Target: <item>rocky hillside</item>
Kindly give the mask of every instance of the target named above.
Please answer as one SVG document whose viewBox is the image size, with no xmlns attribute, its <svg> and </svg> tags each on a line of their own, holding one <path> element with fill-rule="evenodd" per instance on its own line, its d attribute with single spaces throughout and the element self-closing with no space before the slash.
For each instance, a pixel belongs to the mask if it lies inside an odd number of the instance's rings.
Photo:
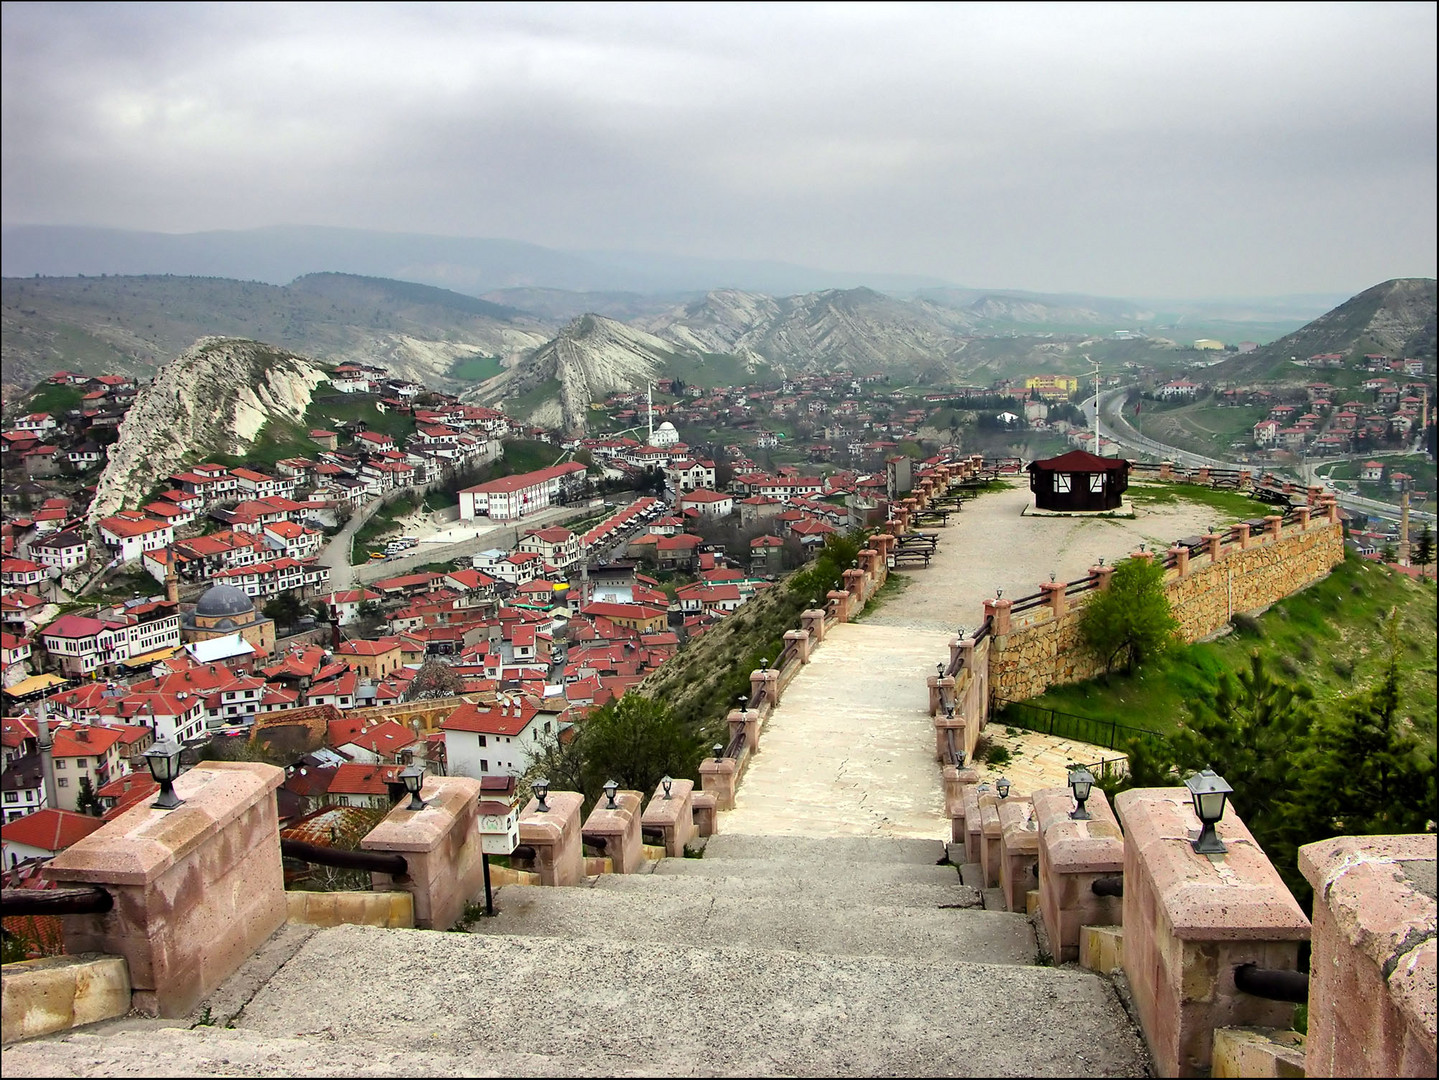
<svg viewBox="0 0 1439 1080">
<path fill-rule="evenodd" d="M 643 387 L 647 381 L 659 375 L 678 350 L 672 345 L 634 327 L 594 314 L 586 314 L 570 322 L 557 336 L 485 386 L 477 397 L 500 402 L 511 415 L 542 426 L 560 427 L 568 431 L 585 430 L 588 405 L 617 390 Z"/>
<path fill-rule="evenodd" d="M 1312 370 L 1289 362 L 1294 358 L 1303 360 L 1315 354 L 1336 353 L 1351 361 L 1361 360 L 1365 354 L 1379 353 L 1394 357 L 1435 358 L 1436 346 L 1436 310 L 1439 306 L 1439 290 L 1434 279 L 1414 278 L 1389 280 L 1359 294 L 1297 330 L 1248 355 L 1236 357 L 1212 369 L 1213 377 L 1221 381 L 1264 380 L 1303 382 L 1313 378 Z"/>
<path fill-rule="evenodd" d="M 153 490 L 160 479 L 182 467 L 216 453 L 240 454 L 250 447 L 268 420 L 299 421 L 305 414 L 315 388 L 327 378 L 312 361 L 255 341 L 205 337 L 161 369 L 151 383 L 140 391 L 121 427 L 119 441 L 112 446 L 89 513 L 91 522 L 135 503 Z"/>
<path fill-rule="evenodd" d="M 98 373 L 119 372 L 147 376 L 198 338 L 215 335 L 273 342 L 277 347 L 328 361 L 382 362 L 397 375 L 452 390 L 462 386 L 448 375 L 456 360 L 481 353 L 510 362 L 550 339 L 557 324 L 497 304 L 430 286 L 343 274 L 313 274 L 283 286 L 215 278 L 169 276 L 5 279 L 0 286 L 0 349 L 7 384 L 29 385 L 60 368 Z"/>
</svg>

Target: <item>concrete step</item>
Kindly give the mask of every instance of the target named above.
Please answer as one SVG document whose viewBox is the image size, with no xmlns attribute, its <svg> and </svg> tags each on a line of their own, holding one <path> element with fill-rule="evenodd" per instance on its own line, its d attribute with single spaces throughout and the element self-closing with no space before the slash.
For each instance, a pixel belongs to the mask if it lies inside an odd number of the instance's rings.
<svg viewBox="0 0 1439 1080">
<path fill-rule="evenodd" d="M 933 865 L 947 856 L 944 843 L 938 840 L 877 836 L 852 836 L 810 837 L 806 836 L 727 834 L 722 832 L 707 839 L 705 859 L 762 859 L 798 865 L 815 863 L 828 864 L 835 861 Z"/>
<path fill-rule="evenodd" d="M 847 1075 L 1006 1076 L 1145 1075 L 1141 1043 L 1107 981 L 1079 970 L 953 962 L 941 953 L 879 957 L 755 950 L 719 942 L 704 947 L 612 940 L 442 933 L 347 926 L 320 931 L 256 994 L 239 1018 L 238 1028 L 276 1039 L 302 1038 L 320 1043 L 320 1074 L 329 1071 L 329 1047 L 373 1043 L 377 1053 L 361 1073 L 436 1071 L 425 1061 L 387 1056 L 388 1048 L 468 1059 L 477 1070 L 514 1073 L 665 1072 L 671 1075 Z M 518 1055 L 543 1056 L 542 1068 L 513 1064 Z M 136 1063 L 153 1073 L 165 1075 L 151 1056 L 140 1054 Z M 286 1071 L 302 1071 L 291 1058 L 279 1057 Z M 51 1075 L 61 1063 L 46 1058 Z M 196 1073 L 193 1065 L 172 1072 Z"/>
<path fill-rule="evenodd" d="M 824 878 L 785 876 L 650 874 L 625 875 L 605 874 L 592 879 L 594 890 L 632 895 L 717 896 L 738 897 L 761 901 L 774 897 L 813 897 L 835 907 L 862 907 L 877 904 L 886 906 L 931 909 L 943 907 L 980 907 L 979 891 L 962 885 L 957 874 L 948 869 L 948 880 L 941 882 L 917 882 L 906 880 L 884 883 L 857 883 Z"/>
<path fill-rule="evenodd" d="M 700 859 L 666 859 L 658 861 L 653 872 L 655 876 L 678 876 L 708 878 L 740 878 L 803 882 L 813 881 L 830 883 L 837 889 L 904 883 L 947 885 L 961 883 L 955 867 L 904 863 L 832 860 L 824 862 L 798 864 L 777 859 L 713 858 Z"/>
<path fill-rule="evenodd" d="M 1030 965 L 1038 952 L 1033 928 L 1024 915 L 975 909 L 887 907 L 880 895 L 864 906 L 835 906 L 822 894 L 791 897 L 773 894 L 758 901 L 748 896 L 627 892 L 594 889 L 508 886 L 496 898 L 497 916 L 476 921 L 472 932 L 495 935 L 534 935 L 557 938 L 589 938 L 614 942 L 649 942 L 661 947 L 723 945 L 814 954 L 861 956 L 928 956 L 944 962 L 962 961 L 1009 965 Z"/>
</svg>

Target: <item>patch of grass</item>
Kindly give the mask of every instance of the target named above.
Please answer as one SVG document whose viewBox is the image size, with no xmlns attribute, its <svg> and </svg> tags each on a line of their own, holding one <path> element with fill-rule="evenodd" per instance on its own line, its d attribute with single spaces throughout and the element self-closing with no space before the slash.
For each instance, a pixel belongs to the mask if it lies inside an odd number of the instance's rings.
<svg viewBox="0 0 1439 1080">
<path fill-rule="evenodd" d="M 81 387 L 43 384 L 30 396 L 24 410 L 30 413 L 41 412 L 48 413 L 57 418 L 63 418 L 71 409 L 79 409 L 84 391 Z"/>
<path fill-rule="evenodd" d="M 1162 442 L 1205 455 L 1226 456 L 1234 449 L 1231 444 L 1238 442 L 1246 444 L 1251 442 L 1253 425 L 1269 414 L 1265 406 L 1219 406 L 1210 398 L 1172 408 L 1165 408 L 1155 403 L 1145 402 L 1140 415 L 1131 420 L 1143 433 Z"/>
<path fill-rule="evenodd" d="M 524 392 L 507 397 L 497 404 L 508 415 L 523 419 L 540 406 L 559 399 L 561 385 L 558 379 L 551 378 L 543 381 L 536 386 Z"/>
<path fill-rule="evenodd" d="M 504 370 L 500 357 L 476 354 L 457 359 L 452 365 L 448 373 L 451 378 L 464 381 L 484 381 L 500 374 Z"/>
<path fill-rule="evenodd" d="M 416 426 L 412 416 L 392 410 L 380 412 L 376 399 L 367 395 L 331 393 L 313 398 L 301 424 L 305 431 L 316 428 L 331 430 L 346 422 L 363 421 L 369 431 L 387 434 L 399 440 L 414 433 Z M 317 449 L 311 443 L 311 452 Z"/>
<path fill-rule="evenodd" d="M 1198 484 L 1182 483 L 1166 483 L 1144 484 L 1131 483 L 1125 493 L 1137 507 L 1169 505 L 1185 502 L 1200 504 L 1214 509 L 1224 522 L 1249 519 L 1274 513 L 1274 508 L 1236 491 L 1213 488 Z"/>
<path fill-rule="evenodd" d="M 875 613 L 886 604 L 903 594 L 913 583 L 912 576 L 890 571 L 885 582 L 870 599 L 854 621 L 860 621 L 866 617 Z"/>
<path fill-rule="evenodd" d="M 1398 609 L 1402 651 L 1401 698 L 1403 712 L 1433 730 L 1436 707 L 1436 598 L 1434 586 L 1418 583 L 1366 560 L 1350 556 L 1325 579 L 1277 603 L 1259 617 L 1236 616 L 1254 623 L 1258 636 L 1245 629 L 1214 641 L 1182 646 L 1130 676 L 1115 675 L 1052 688 L 1031 703 L 1087 717 L 1109 718 L 1123 725 L 1172 733 L 1187 716 L 1186 701 L 1212 696 L 1221 672 L 1237 672 L 1247 666 L 1250 651 L 1256 649 L 1286 678 L 1302 682 L 1313 690 L 1320 707 L 1376 684 L 1388 657 L 1382 629 L 1390 609 Z"/>
</svg>

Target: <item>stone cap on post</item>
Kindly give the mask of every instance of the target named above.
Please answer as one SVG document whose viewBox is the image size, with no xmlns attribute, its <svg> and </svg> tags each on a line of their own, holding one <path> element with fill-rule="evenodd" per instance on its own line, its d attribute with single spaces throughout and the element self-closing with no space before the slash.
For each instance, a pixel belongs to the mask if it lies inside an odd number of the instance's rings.
<svg viewBox="0 0 1439 1080">
<path fill-rule="evenodd" d="M 1010 852 L 1037 853 L 1039 844 L 1039 832 L 1035 826 L 1034 805 L 1029 799 L 1017 796 L 999 801 L 998 811 L 1005 849 Z"/>
<path fill-rule="evenodd" d="M 643 797 L 642 792 L 634 790 L 616 791 L 615 800 L 617 809 L 608 809 L 608 800 L 602 794 L 582 827 L 582 834 L 587 837 L 591 835 L 600 836 L 622 835 L 626 833 L 634 820 L 640 813 Z"/>
<path fill-rule="evenodd" d="M 1055 873 L 1122 873 L 1124 865 L 1124 840 L 1118 822 L 1103 791 L 1094 786 L 1085 808 L 1092 815 L 1090 820 L 1074 820 L 1069 816 L 1076 804 L 1068 787 L 1045 788 L 1032 793 L 1036 817 L 1048 865 Z"/>
<path fill-rule="evenodd" d="M 672 780 L 670 797 L 666 798 L 661 787 L 657 787 L 643 813 L 642 824 L 647 827 L 658 828 L 666 826 L 673 826 L 681 820 L 683 816 L 691 813 L 691 797 L 694 787 L 694 781 L 686 778 L 677 778 Z"/>
<path fill-rule="evenodd" d="M 538 800 L 532 797 L 521 812 L 519 822 L 520 844 L 525 845 L 560 845 L 572 822 L 577 823 L 583 803 L 583 795 L 576 792 L 552 791 L 547 794 L 546 801 L 549 808 L 545 813 L 538 810 Z"/>
<path fill-rule="evenodd" d="M 393 808 L 382 821 L 361 840 L 360 846 L 363 850 L 428 853 L 434 851 L 449 838 L 457 823 L 462 823 L 477 807 L 481 786 L 479 780 L 466 777 L 426 775 L 419 795 L 426 804 L 421 810 L 408 810 L 408 796 Z"/>
<path fill-rule="evenodd" d="M 1300 847 L 1298 866 L 1315 891 L 1314 979 L 1311 983 L 1309 1063 L 1316 1066 L 1311 1075 L 1341 1075 L 1336 1069 L 1369 1075 L 1433 1075 L 1439 1007 L 1436 1003 L 1436 859 L 1436 838 L 1433 834 L 1342 836 Z M 1356 991 L 1378 987 L 1379 1002 L 1372 1002 L 1345 1023 L 1346 997 Z M 1354 1046 L 1355 1028 L 1370 1029 L 1374 1039 L 1383 1038 L 1383 1048 Z M 1369 972 L 1356 971 L 1355 953 L 1374 965 Z M 1386 989 L 1388 1008 L 1378 1007 Z"/>
<path fill-rule="evenodd" d="M 174 810 L 154 810 L 145 800 L 57 855 L 43 869 L 42 874 L 51 880 L 123 885 L 148 885 L 257 803 L 260 797 L 284 783 L 284 770 L 260 762 L 203 762 L 181 774 L 174 782 L 175 792 L 185 803 Z"/>
<path fill-rule="evenodd" d="M 1135 788 L 1116 796 L 1116 810 L 1125 830 L 1125 843 L 1134 847 L 1138 866 L 1150 878 L 1161 914 L 1174 936 L 1185 941 L 1255 940 L 1262 941 L 1308 941 L 1311 924 L 1269 860 L 1229 803 L 1218 825 L 1219 836 L 1229 851 L 1223 855 L 1196 854 L 1190 843 L 1201 831 L 1187 788 Z"/>
</svg>

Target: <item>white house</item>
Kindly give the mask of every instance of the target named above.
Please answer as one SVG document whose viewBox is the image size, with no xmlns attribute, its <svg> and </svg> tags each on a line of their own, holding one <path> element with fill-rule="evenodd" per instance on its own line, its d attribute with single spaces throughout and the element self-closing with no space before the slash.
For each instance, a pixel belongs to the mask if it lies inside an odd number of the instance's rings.
<svg viewBox="0 0 1439 1080">
<path fill-rule="evenodd" d="M 134 511 L 122 511 L 118 514 L 98 521 L 99 534 L 103 542 L 123 563 L 137 560 L 146 552 L 169 546 L 173 541 L 173 526 L 166 522 L 151 518 Z"/>
<path fill-rule="evenodd" d="M 543 736 L 553 732 L 554 718 L 517 698 L 503 698 L 492 707 L 468 703 L 455 710 L 441 725 L 444 734 L 448 767 L 451 774 L 477 778 L 495 774 L 519 776 L 526 770 Z"/>
<path fill-rule="evenodd" d="M 510 520 L 544 509 L 578 487 L 584 481 L 585 466 L 575 461 L 532 472 L 505 477 L 460 490 L 460 520 L 472 520 L 483 515 L 495 520 Z"/>
</svg>

